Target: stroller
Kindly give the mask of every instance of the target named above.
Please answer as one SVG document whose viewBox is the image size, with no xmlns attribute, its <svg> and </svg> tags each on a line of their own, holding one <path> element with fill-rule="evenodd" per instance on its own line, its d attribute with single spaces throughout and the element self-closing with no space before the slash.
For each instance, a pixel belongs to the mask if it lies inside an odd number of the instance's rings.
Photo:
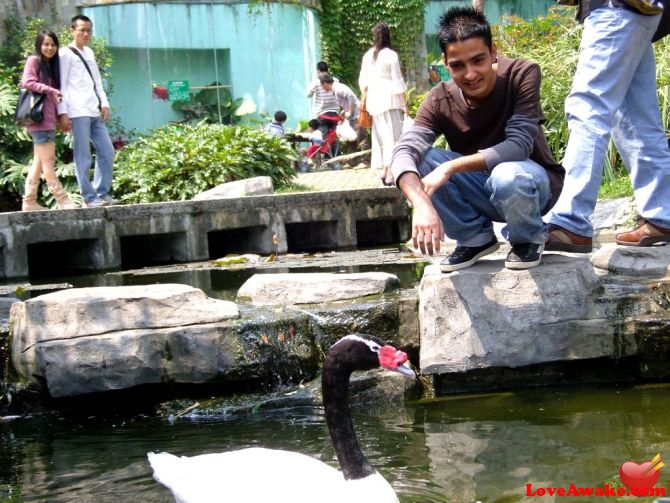
<svg viewBox="0 0 670 503">
<path fill-rule="evenodd" d="M 300 163 L 298 167 L 298 171 L 304 173 L 310 171 L 310 165 L 316 169 L 320 168 L 323 161 L 332 159 L 340 155 L 341 150 L 336 129 L 340 119 L 339 114 L 335 111 L 325 111 L 318 115 L 319 128 L 322 138 L 322 143 L 316 143 L 311 145 L 307 150 L 305 156 Z M 337 161 L 329 164 L 331 169 L 337 170 L 342 168 L 342 163 Z"/>
</svg>

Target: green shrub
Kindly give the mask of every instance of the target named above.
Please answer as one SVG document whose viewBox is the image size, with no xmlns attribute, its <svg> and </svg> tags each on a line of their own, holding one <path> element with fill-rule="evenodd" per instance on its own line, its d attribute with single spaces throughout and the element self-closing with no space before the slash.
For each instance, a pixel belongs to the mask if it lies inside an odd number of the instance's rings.
<svg viewBox="0 0 670 503">
<path fill-rule="evenodd" d="M 601 185 L 598 196 L 599 199 L 610 199 L 624 197 L 629 197 L 633 195 L 632 185 L 629 177 L 627 175 L 615 178 L 611 180 L 604 180 Z"/>
<path fill-rule="evenodd" d="M 261 131 L 244 126 L 210 125 L 202 123 L 164 126 L 126 146 L 117 154 L 114 177 L 114 193 L 127 203 L 139 203 L 186 200 L 221 183 L 257 176 L 271 176 L 275 189 L 289 186 L 296 175 L 293 163 L 297 156 L 289 144 L 282 138 L 266 134 Z"/>
</svg>

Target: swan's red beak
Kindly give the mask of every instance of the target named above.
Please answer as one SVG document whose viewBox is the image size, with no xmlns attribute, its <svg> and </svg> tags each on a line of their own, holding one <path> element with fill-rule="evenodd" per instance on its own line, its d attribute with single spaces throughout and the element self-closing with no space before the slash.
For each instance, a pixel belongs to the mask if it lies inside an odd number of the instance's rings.
<svg viewBox="0 0 670 503">
<path fill-rule="evenodd" d="M 379 356 L 380 366 L 389 370 L 397 372 L 414 379 L 416 376 L 415 372 L 409 367 L 408 357 L 406 353 L 397 349 L 392 346 L 387 345 L 380 349 Z"/>
</svg>

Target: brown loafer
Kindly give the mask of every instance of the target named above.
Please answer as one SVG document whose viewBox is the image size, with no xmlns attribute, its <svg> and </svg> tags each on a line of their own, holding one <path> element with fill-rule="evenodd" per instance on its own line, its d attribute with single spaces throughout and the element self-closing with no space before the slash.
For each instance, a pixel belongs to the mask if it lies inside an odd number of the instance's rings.
<svg viewBox="0 0 670 503">
<path fill-rule="evenodd" d="M 629 246 L 646 247 L 661 242 L 670 242 L 670 229 L 661 227 L 644 220 L 634 230 L 618 234 L 614 237 L 617 244 Z"/>
<path fill-rule="evenodd" d="M 559 226 L 552 224 L 548 224 L 548 234 L 545 246 L 545 251 L 560 251 L 574 253 L 590 253 L 592 250 L 592 238 L 579 235 Z"/>
</svg>

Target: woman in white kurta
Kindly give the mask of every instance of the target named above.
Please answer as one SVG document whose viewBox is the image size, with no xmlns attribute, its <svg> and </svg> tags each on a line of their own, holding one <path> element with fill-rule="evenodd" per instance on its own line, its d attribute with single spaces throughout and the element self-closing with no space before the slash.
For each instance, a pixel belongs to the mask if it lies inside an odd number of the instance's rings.
<svg viewBox="0 0 670 503">
<path fill-rule="evenodd" d="M 372 115 L 372 146 L 371 169 L 381 169 L 381 177 L 384 184 L 393 185 L 393 180 L 390 170 L 390 163 L 393 146 L 401 134 L 403 117 L 407 112 L 405 95 L 406 85 L 401 72 L 398 55 L 391 47 L 391 40 L 390 29 L 386 23 L 380 22 L 373 27 L 373 47 L 368 50 L 363 57 L 361 69 L 359 76 L 359 84 L 365 103 L 361 105 Z"/>
</svg>

